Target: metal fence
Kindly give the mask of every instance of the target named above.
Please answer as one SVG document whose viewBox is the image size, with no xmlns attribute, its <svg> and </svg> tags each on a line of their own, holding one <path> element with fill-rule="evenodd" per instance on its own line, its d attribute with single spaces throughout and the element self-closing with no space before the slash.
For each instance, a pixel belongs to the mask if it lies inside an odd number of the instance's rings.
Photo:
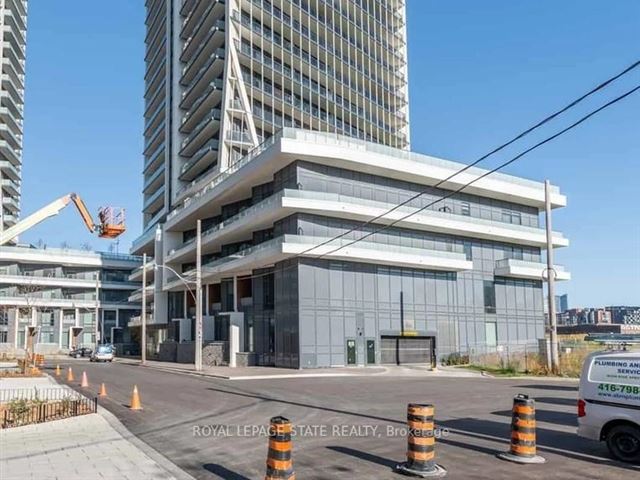
<svg viewBox="0 0 640 480">
<path fill-rule="evenodd" d="M 475 344 L 461 345 L 459 351 L 444 356 L 439 360 L 446 365 L 471 365 L 499 369 L 512 370 L 515 372 L 529 372 L 533 370 L 538 370 L 545 361 L 541 356 L 542 352 L 538 343 L 523 343 L 521 344 L 499 345 L 492 346 L 484 344 Z"/>
<path fill-rule="evenodd" d="M 32 404 L 25 401 L 17 404 L 13 404 L 8 408 L 3 411 L 2 424 L 3 429 L 50 421 L 94 413 L 97 413 L 97 397 L 92 399 L 82 397 L 74 400 L 65 399 L 60 401 Z"/>
<path fill-rule="evenodd" d="M 0 403 L 6 403 L 15 400 L 33 400 L 50 401 L 68 399 L 76 400 L 81 398 L 83 396 L 70 387 L 61 385 L 62 386 L 55 387 L 39 388 L 40 387 L 9 389 L 0 389 Z"/>
</svg>

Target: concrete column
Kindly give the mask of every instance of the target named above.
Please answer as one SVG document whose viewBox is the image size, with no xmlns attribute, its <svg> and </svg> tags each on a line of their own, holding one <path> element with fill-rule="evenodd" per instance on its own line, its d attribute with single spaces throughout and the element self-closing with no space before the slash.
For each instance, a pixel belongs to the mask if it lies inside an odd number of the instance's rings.
<svg viewBox="0 0 640 480">
<path fill-rule="evenodd" d="M 239 330 L 238 326 L 234 325 L 230 325 L 229 330 L 229 366 L 233 368 L 237 367 L 236 355 L 239 351 Z"/>
<path fill-rule="evenodd" d="M 64 314 L 64 310 L 62 307 L 59 311 L 59 320 L 58 337 L 59 337 L 58 341 L 58 345 L 59 349 L 62 349 L 62 342 L 63 330 Z"/>
<path fill-rule="evenodd" d="M 75 325 L 76 327 L 80 326 L 80 310 L 81 309 L 77 308 L 75 310 Z"/>
<path fill-rule="evenodd" d="M 183 306 L 183 318 L 186 319 L 188 318 L 188 295 L 190 295 L 190 294 L 186 289 L 183 293 L 184 297 Z"/>
<path fill-rule="evenodd" d="M 19 336 L 18 332 L 19 328 L 19 309 L 15 307 L 14 312 L 14 328 L 14 348 L 18 348 L 18 340 Z"/>
<path fill-rule="evenodd" d="M 205 315 L 208 316 L 210 315 L 210 292 L 209 285 L 205 285 L 204 287 L 205 291 Z"/>
<path fill-rule="evenodd" d="M 233 310 L 234 312 L 238 312 L 238 287 L 237 276 L 233 276 Z"/>
<path fill-rule="evenodd" d="M 116 309 L 115 327 L 120 327 L 119 322 L 119 309 Z M 112 334 L 112 343 L 113 341 L 113 332 Z"/>
<path fill-rule="evenodd" d="M 35 307 L 31 307 L 31 326 L 37 326 L 37 320 L 38 322 L 37 315 L 37 311 Z"/>
</svg>

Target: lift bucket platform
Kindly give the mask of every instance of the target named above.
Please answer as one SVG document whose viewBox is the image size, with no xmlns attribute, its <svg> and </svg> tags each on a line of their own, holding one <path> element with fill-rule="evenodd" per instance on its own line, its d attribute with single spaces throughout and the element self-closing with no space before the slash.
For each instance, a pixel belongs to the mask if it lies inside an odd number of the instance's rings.
<svg viewBox="0 0 640 480">
<path fill-rule="evenodd" d="M 114 239 L 126 231 L 125 223 L 125 212 L 123 208 L 104 207 L 99 210 L 98 216 L 100 221 L 99 230 L 99 237 Z"/>
</svg>

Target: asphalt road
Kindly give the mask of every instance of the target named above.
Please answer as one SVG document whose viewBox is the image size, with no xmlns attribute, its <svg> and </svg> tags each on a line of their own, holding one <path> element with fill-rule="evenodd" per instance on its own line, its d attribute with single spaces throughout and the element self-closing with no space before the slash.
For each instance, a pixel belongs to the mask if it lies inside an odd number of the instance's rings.
<svg viewBox="0 0 640 480">
<path fill-rule="evenodd" d="M 446 430 L 436 444 L 436 461 L 448 470 L 449 479 L 630 479 L 640 475 L 640 468 L 610 460 L 605 445 L 575 436 L 577 383 L 573 382 L 479 378 L 426 378 L 393 376 L 275 379 L 233 381 L 164 372 L 149 368 L 120 364 L 91 364 L 83 360 L 70 360 L 63 367 L 72 365 L 78 382 L 83 369 L 87 371 L 93 394 L 97 392 L 100 382 L 106 382 L 109 397 L 100 403 L 117 416 L 131 432 L 198 479 L 216 479 L 242 480 L 264 478 L 268 439 L 262 436 L 271 416 L 284 415 L 297 427 L 293 445 L 294 466 L 298 479 L 402 479 L 392 471 L 394 466 L 405 459 L 406 448 L 405 425 L 407 402 L 434 403 L 437 424 Z M 540 465 L 519 465 L 496 459 L 495 453 L 508 450 L 512 399 L 515 393 L 526 393 L 536 398 L 538 453 L 546 458 L 547 463 Z M 135 413 L 127 408 L 134 383 L 138 385 L 144 409 Z"/>
</svg>

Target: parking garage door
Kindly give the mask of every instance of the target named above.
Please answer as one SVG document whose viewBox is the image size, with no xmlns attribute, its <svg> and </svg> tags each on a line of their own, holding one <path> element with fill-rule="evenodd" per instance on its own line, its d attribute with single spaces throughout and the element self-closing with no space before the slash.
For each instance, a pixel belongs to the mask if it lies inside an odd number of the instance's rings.
<svg viewBox="0 0 640 480">
<path fill-rule="evenodd" d="M 394 364 L 398 365 L 405 364 L 433 364 L 433 337 L 411 337 L 389 336 L 383 336 L 381 339 L 381 364 Z"/>
</svg>

